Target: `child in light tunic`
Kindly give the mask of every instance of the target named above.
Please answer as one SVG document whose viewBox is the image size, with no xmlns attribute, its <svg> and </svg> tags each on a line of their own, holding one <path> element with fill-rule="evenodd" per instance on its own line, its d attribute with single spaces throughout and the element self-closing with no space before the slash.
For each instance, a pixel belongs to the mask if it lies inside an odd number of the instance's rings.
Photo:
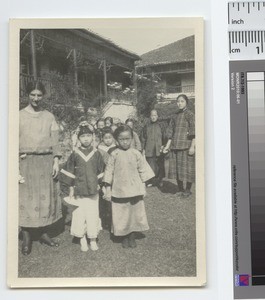
<svg viewBox="0 0 265 300">
<path fill-rule="evenodd" d="M 77 135 L 80 142 L 81 146 L 73 151 L 64 167 L 61 169 L 60 176 L 60 181 L 70 187 L 69 197 L 64 199 L 67 202 L 77 206 L 72 215 L 71 234 L 72 235 L 80 238 L 81 251 L 88 251 L 88 246 L 86 236 L 90 239 L 90 248 L 94 251 L 98 249 L 96 240 L 101 227 L 101 222 L 99 216 L 99 188 L 98 183 L 103 174 L 105 164 L 102 155 L 92 146 L 93 142 L 93 134 L 94 130 L 92 125 L 81 125 Z"/>
<path fill-rule="evenodd" d="M 123 236 L 122 246 L 125 248 L 136 248 L 135 236 L 135 232 L 141 232 L 149 229 L 143 198 L 145 194 L 145 185 L 143 183 L 155 176 L 152 170 L 146 162 L 139 151 L 130 147 L 133 137 L 133 133 L 130 127 L 126 125 L 122 125 L 117 128 L 114 134 L 118 144 L 118 148 L 114 150 L 111 154 L 106 167 L 103 180 L 106 186 L 105 200 L 111 201 L 112 207 L 112 231 L 115 236 Z"/>
</svg>

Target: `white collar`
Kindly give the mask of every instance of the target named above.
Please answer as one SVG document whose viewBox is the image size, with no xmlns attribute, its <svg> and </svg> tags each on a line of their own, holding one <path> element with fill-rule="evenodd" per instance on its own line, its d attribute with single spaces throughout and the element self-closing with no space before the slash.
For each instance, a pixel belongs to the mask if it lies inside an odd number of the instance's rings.
<svg viewBox="0 0 265 300">
<path fill-rule="evenodd" d="M 96 150 L 92 150 L 88 155 L 86 155 L 78 149 L 75 150 L 75 151 L 81 158 L 87 162 L 89 161 L 96 152 Z"/>
<path fill-rule="evenodd" d="M 38 114 L 42 111 L 35 111 L 30 104 L 28 106 L 24 108 L 24 110 L 32 114 Z"/>
</svg>

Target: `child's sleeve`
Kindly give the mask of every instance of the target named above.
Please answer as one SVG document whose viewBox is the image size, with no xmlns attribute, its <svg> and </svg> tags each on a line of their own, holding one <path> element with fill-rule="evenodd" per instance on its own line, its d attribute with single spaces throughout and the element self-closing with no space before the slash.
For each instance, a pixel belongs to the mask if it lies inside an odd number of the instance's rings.
<svg viewBox="0 0 265 300">
<path fill-rule="evenodd" d="M 165 142 L 166 144 L 168 140 L 167 133 L 167 126 L 165 122 L 166 121 L 162 121 L 160 124 L 160 126 L 162 134 L 162 143 L 164 146 Z"/>
<path fill-rule="evenodd" d="M 147 126 L 146 124 L 143 128 L 142 132 L 141 133 L 140 138 L 142 145 L 142 149 L 145 150 L 147 137 Z"/>
<path fill-rule="evenodd" d="M 114 172 L 114 163 L 115 165 L 114 157 L 115 156 L 111 155 L 110 156 L 107 163 L 104 174 L 103 178 L 103 182 L 109 185 L 112 185 Z"/>
<path fill-rule="evenodd" d="M 98 154 L 97 170 L 97 175 L 99 182 L 103 180 L 102 179 L 104 175 L 105 163 L 102 155 L 99 151 L 97 154 Z"/>
<path fill-rule="evenodd" d="M 187 114 L 186 117 L 187 120 L 189 125 L 189 132 L 188 139 L 192 140 L 193 139 L 195 138 L 195 115 L 191 112 Z"/>
<path fill-rule="evenodd" d="M 134 136 L 135 146 L 137 150 L 141 152 L 142 150 L 142 146 L 138 135 L 135 131 L 134 134 Z"/>
<path fill-rule="evenodd" d="M 139 153 L 137 153 L 137 166 L 138 172 L 143 183 L 149 180 L 155 176 L 155 175 L 153 171 L 149 165 L 144 157 Z"/>
<path fill-rule="evenodd" d="M 53 156 L 55 157 L 59 157 L 59 159 L 62 155 L 61 147 L 59 141 L 59 127 L 54 117 L 53 116 L 53 120 L 51 126 L 51 131 L 50 133 L 52 146 L 53 152 Z"/>
<path fill-rule="evenodd" d="M 75 184 L 75 178 L 76 178 L 74 173 L 75 167 L 75 157 L 74 153 L 72 153 L 63 167 L 60 171 L 59 176 L 59 181 L 62 183 L 67 185 L 68 186 L 74 186 Z"/>
<path fill-rule="evenodd" d="M 174 135 L 175 129 L 175 123 L 173 118 L 171 118 L 168 126 L 166 130 L 166 135 L 167 139 L 173 140 L 172 139 Z"/>
</svg>

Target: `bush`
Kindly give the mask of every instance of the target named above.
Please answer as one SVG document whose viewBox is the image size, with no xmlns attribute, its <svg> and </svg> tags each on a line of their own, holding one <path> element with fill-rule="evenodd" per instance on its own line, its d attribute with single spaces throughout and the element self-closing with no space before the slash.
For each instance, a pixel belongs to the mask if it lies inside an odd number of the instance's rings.
<svg viewBox="0 0 265 300">
<path fill-rule="evenodd" d="M 137 83 L 137 102 L 136 106 L 138 114 L 138 115 L 146 117 L 149 117 L 151 110 L 154 109 L 155 105 L 157 101 L 157 90 L 155 82 L 151 80 L 138 80 Z"/>
</svg>

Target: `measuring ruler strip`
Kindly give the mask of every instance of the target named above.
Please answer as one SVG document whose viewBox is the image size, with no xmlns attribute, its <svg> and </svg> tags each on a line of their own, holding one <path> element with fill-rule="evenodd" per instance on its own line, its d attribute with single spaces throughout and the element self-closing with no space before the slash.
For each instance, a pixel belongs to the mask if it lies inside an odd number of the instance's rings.
<svg viewBox="0 0 265 300">
<path fill-rule="evenodd" d="M 265 30 L 249 30 L 247 31 L 244 30 L 240 31 L 228 31 L 229 43 L 229 55 L 231 59 L 247 59 L 251 58 L 256 59 L 265 59 Z"/>
<path fill-rule="evenodd" d="M 228 2 L 228 26 L 230 30 L 234 29 L 237 30 L 238 28 L 243 29 L 264 29 L 265 23 L 265 1 L 253 2 Z"/>
<path fill-rule="evenodd" d="M 238 2 L 228 2 L 228 27 L 229 49 L 229 56 L 231 60 L 261 59 L 265 59 L 265 1 L 261 1 L 247 2 L 240 1 Z"/>
</svg>

